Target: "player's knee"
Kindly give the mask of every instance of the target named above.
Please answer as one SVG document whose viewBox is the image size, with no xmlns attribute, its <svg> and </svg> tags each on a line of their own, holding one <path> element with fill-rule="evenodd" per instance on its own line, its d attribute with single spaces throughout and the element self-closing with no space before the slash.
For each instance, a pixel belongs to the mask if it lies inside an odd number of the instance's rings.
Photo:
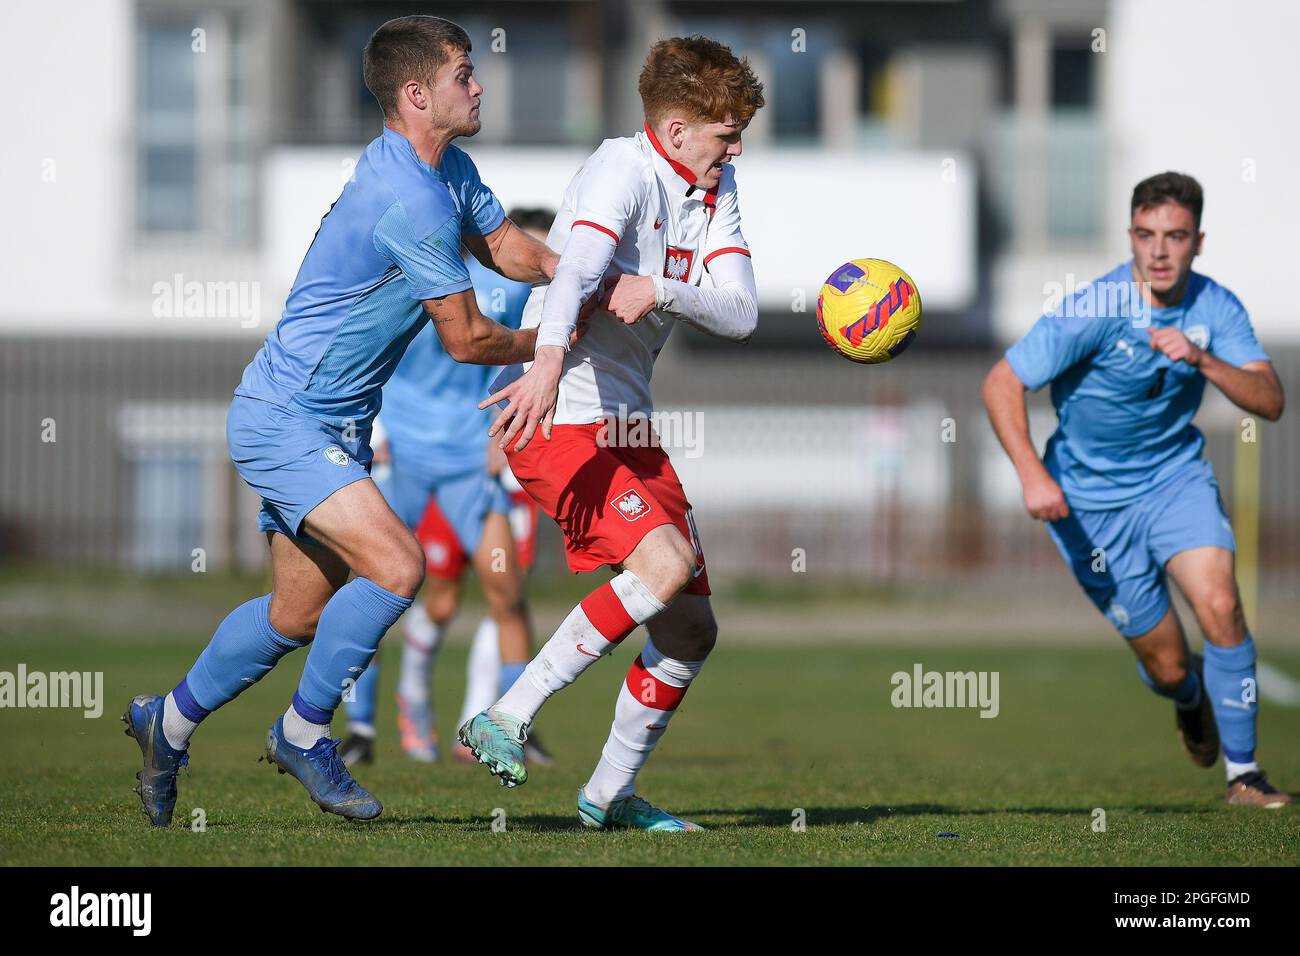
<svg viewBox="0 0 1300 956">
<path fill-rule="evenodd" d="M 716 645 L 718 634 L 718 628 L 714 614 L 710 611 L 695 620 L 692 625 L 691 633 L 692 660 L 703 660 L 710 654 Z"/>
<path fill-rule="evenodd" d="M 1186 678 L 1188 663 L 1185 655 L 1180 652 L 1172 652 L 1163 654 L 1155 655 L 1144 661 L 1144 665 L 1153 682 L 1163 687 L 1174 687 L 1178 685 Z"/>
<path fill-rule="evenodd" d="M 272 601 L 268 613 L 268 619 L 271 626 L 279 635 L 297 642 L 307 642 L 314 638 L 323 607 L 309 608 L 295 608 Z"/>
<path fill-rule="evenodd" d="M 380 560 L 370 572 L 363 575 L 381 587 L 402 597 L 413 598 L 418 592 L 425 576 L 425 565 L 423 553 L 414 537 L 410 537 L 409 541 L 403 540 Z"/>
<path fill-rule="evenodd" d="M 695 557 L 693 548 L 683 535 L 673 526 L 667 525 L 653 529 L 622 565 L 635 573 L 660 601 L 666 603 L 672 600 L 692 579 L 695 569 Z"/>
<path fill-rule="evenodd" d="M 526 611 L 526 602 L 522 589 L 511 587 L 500 588 L 486 594 L 490 612 L 495 619 L 514 618 L 523 616 Z"/>
<path fill-rule="evenodd" d="M 679 533 L 673 538 L 671 556 L 664 559 L 665 572 L 668 579 L 665 583 L 671 588 L 674 595 L 682 590 L 693 578 L 696 568 L 696 560 L 694 551 L 689 542 Z"/>
<path fill-rule="evenodd" d="M 424 604 L 426 612 L 431 620 L 440 625 L 445 625 L 453 619 L 458 611 L 458 595 L 455 589 L 447 588 L 432 588 L 426 589 Z"/>
<path fill-rule="evenodd" d="M 1242 610 L 1234 588 L 1221 588 L 1213 591 L 1202 601 L 1199 615 L 1204 623 L 1207 632 L 1206 636 L 1216 643 L 1234 640 L 1242 623 Z"/>
</svg>

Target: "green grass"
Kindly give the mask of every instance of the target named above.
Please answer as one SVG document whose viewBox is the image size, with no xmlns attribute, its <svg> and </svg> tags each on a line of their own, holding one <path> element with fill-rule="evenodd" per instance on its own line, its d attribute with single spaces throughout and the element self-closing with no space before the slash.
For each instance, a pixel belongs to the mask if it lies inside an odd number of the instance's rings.
<svg viewBox="0 0 1300 956">
<path fill-rule="evenodd" d="M 1300 815 L 1295 811 L 1231 810 L 1222 801 L 1222 771 L 1193 768 L 1176 742 L 1169 705 L 1141 688 L 1123 648 L 819 648 L 794 635 L 785 648 L 721 648 L 710 662 L 641 779 L 643 795 L 706 826 L 709 832 L 677 836 L 582 831 L 573 803 L 607 733 L 615 691 L 635 648 L 626 647 L 548 705 L 539 728 L 560 762 L 517 790 L 500 789 L 481 767 L 447 763 L 427 768 L 402 758 L 392 726 L 393 667 L 386 671 L 379 759 L 358 775 L 385 803 L 384 816 L 367 825 L 320 814 L 296 782 L 257 762 L 266 728 L 287 703 L 302 664 L 300 654 L 205 724 L 195 738 L 172 830 L 150 831 L 131 788 L 140 758 L 116 718 L 134 693 L 168 689 L 190 664 L 201 639 L 138 639 L 130 643 L 63 631 L 58 634 L 7 634 L 0 648 L 0 669 L 104 671 L 105 708 L 99 720 L 56 710 L 0 710 L 0 860 L 6 863 L 99 865 L 324 864 L 939 864 L 1300 865 Z M 892 709 L 889 676 L 920 661 L 927 669 L 1000 671 L 1001 713 L 981 720 L 975 711 Z M 1264 704 L 1261 757 L 1276 783 L 1294 788 L 1300 777 L 1300 711 Z M 437 679 L 444 740 L 450 740 L 461 692 L 465 648 L 444 649 Z M 1271 655 L 1273 664 L 1300 675 L 1300 653 Z M 206 813 L 206 832 L 187 828 L 196 806 Z M 1090 828 L 1094 807 L 1106 810 L 1106 832 Z M 506 832 L 491 830 L 494 809 L 505 810 Z M 806 832 L 791 830 L 796 808 L 806 812 Z"/>
</svg>

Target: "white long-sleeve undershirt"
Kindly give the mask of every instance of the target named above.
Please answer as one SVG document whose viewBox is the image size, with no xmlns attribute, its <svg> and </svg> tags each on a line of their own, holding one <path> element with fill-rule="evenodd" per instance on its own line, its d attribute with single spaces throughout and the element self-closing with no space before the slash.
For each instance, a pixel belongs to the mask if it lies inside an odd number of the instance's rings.
<svg viewBox="0 0 1300 956">
<path fill-rule="evenodd" d="M 715 286 L 708 289 L 653 275 L 656 298 L 656 308 L 709 334 L 737 342 L 746 342 L 756 329 L 758 316 L 756 288 L 751 258 L 745 254 L 728 252 L 714 258 L 707 266 Z M 616 242 L 603 232 L 584 226 L 571 232 L 546 295 L 535 347 L 556 346 L 566 349 L 582 305 L 589 297 L 600 293 L 604 278 L 616 249 Z"/>
<path fill-rule="evenodd" d="M 605 274 L 617 248 L 616 242 L 604 232 L 587 226 L 579 226 L 571 231 L 563 250 L 553 278 L 546 292 L 535 347 L 557 346 L 567 350 L 570 336 L 576 326 L 581 305 L 593 295 L 599 294 Z"/>
<path fill-rule="evenodd" d="M 715 257 L 707 267 L 714 284 L 714 288 L 705 288 L 658 276 L 653 277 L 658 309 L 711 335 L 741 343 L 747 341 L 756 329 L 758 316 L 756 285 L 750 256 L 728 251 Z"/>
</svg>

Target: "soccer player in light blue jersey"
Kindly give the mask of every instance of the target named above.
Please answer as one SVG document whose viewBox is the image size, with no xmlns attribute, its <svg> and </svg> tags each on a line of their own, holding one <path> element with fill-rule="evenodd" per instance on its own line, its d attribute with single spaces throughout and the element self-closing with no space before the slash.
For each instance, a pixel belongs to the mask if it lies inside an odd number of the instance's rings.
<svg viewBox="0 0 1300 956">
<path fill-rule="evenodd" d="M 492 415 L 477 407 L 499 369 L 454 363 L 428 327 L 416 337 L 385 388 L 381 424 L 386 465 L 375 481 L 396 513 L 419 536 L 428 560 L 422 598 L 403 617 L 397 704 L 402 749 L 411 759 L 430 763 L 441 756 L 431 689 L 435 663 L 446 630 L 459 609 L 464 572 L 470 564 L 479 574 L 489 613 L 477 630 L 471 650 L 464 720 L 486 707 L 521 674 L 532 653 L 531 629 L 524 595 L 525 557 L 517 553 L 512 512 L 519 507 L 502 481 L 508 472 L 504 453 L 487 438 Z M 469 257 L 466 261 L 481 312 L 511 328 L 519 328 L 532 286 L 503 277 Z M 351 733 L 340 751 L 347 765 L 372 761 L 380 663 L 379 654 L 356 683 L 355 699 L 346 701 Z M 511 222 L 543 242 L 554 216 L 549 210 L 516 209 L 510 213 Z M 550 761 L 533 734 L 528 742 L 537 763 Z M 526 506 L 529 529 L 537 526 L 531 500 Z"/>
<path fill-rule="evenodd" d="M 463 242 L 480 261 L 516 281 L 539 282 L 552 277 L 557 257 L 544 245 L 513 227 L 469 160 L 451 141 L 478 132 L 481 87 L 473 77 L 469 37 L 459 26 L 438 18 L 414 15 L 387 22 L 370 38 L 363 55 L 364 80 L 384 112 L 384 130 L 367 148 L 306 253 L 281 319 L 249 366 L 235 394 L 227 420 L 229 448 L 238 473 L 264 499 L 258 522 L 269 538 L 273 591 L 230 612 L 185 678 L 167 696 L 136 696 L 124 717 L 145 758 L 138 789 L 151 824 L 166 827 L 173 817 L 178 769 L 187 762 L 190 736 L 201 721 L 265 675 L 287 653 L 310 644 L 300 684 L 289 706 L 268 732 L 266 756 L 272 765 L 298 779 L 322 810 L 357 819 L 373 819 L 383 808 L 346 770 L 329 735 L 333 711 L 370 662 L 384 633 L 410 606 L 424 576 L 424 558 L 416 539 L 369 478 L 371 424 L 381 405 L 381 391 L 410 343 L 430 319 L 446 352 L 456 361 L 498 366 L 532 358 L 535 334 L 511 330 L 480 314 L 460 251 Z"/>
<path fill-rule="evenodd" d="M 1138 183 L 1131 200 L 1131 260 L 1067 298 L 1007 351 L 986 378 L 982 394 L 994 429 L 1020 476 L 1026 508 L 1034 518 L 1048 522 L 1049 533 L 1087 595 L 1127 640 L 1138 658 L 1138 675 L 1155 693 L 1174 699 L 1178 731 L 1193 761 L 1208 768 L 1216 762 L 1221 742 L 1227 773 L 1228 804 L 1275 808 L 1290 802 L 1290 796 L 1273 788 L 1255 762 L 1257 699 L 1254 644 L 1243 614 L 1234 572 L 1234 538 L 1210 464 L 1202 456 L 1204 437 L 1192 424 L 1208 381 L 1245 412 L 1276 422 L 1283 410 L 1283 389 L 1267 355 L 1256 340 L 1245 308 L 1231 291 L 1191 269 L 1201 245 L 1202 188 L 1192 177 L 1168 171 Z M 1049 385 L 1059 423 L 1040 462 L 1030 439 L 1024 392 Z M 1170 576 L 1189 601 L 1204 636 L 1203 656 L 1191 654 L 1167 590 Z"/>
</svg>

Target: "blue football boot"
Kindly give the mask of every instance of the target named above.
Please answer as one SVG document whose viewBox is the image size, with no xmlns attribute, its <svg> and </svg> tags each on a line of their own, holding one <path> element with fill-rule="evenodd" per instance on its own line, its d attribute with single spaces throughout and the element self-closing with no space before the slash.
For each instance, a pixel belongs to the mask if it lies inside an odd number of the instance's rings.
<svg viewBox="0 0 1300 956">
<path fill-rule="evenodd" d="M 137 740 L 143 759 L 143 769 L 135 775 L 140 783 L 133 790 L 140 796 L 144 810 L 152 826 L 162 828 L 170 826 L 177 797 L 177 777 L 180 769 L 188 764 L 189 757 L 188 750 L 176 750 L 169 745 L 163 733 L 163 715 L 164 697 L 153 695 L 137 695 L 131 702 L 121 719 L 126 725 L 125 734 Z"/>
<path fill-rule="evenodd" d="M 284 739 L 283 717 L 281 715 L 268 731 L 265 759 L 282 773 L 290 774 L 303 784 L 312 800 L 325 812 L 331 812 L 350 819 L 369 820 L 378 817 L 382 811 L 382 804 L 352 778 L 337 751 L 340 741 L 322 737 L 310 750 L 301 750 Z"/>
</svg>

